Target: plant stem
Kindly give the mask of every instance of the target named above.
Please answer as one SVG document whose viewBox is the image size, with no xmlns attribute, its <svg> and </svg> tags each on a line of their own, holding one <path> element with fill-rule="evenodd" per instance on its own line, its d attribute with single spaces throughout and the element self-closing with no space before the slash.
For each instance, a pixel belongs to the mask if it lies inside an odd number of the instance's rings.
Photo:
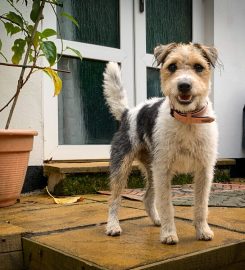
<svg viewBox="0 0 245 270">
<path fill-rule="evenodd" d="M 34 65 L 35 66 L 31 65 L 24 65 L 26 66 L 17 64 L 5 63 L 1 63 L 0 61 L 0 65 L 6 66 L 17 67 L 33 68 L 36 69 L 44 69 L 47 67 L 43 67 Z M 72 73 L 68 70 L 56 69 L 51 68 L 55 71 L 65 73 Z"/>
<path fill-rule="evenodd" d="M 19 96 L 19 94 L 23 86 L 23 81 L 24 75 L 26 68 L 25 66 L 27 65 L 29 55 L 34 38 L 36 32 L 40 21 L 43 17 L 42 13 L 45 5 L 45 0 L 42 0 L 41 3 L 38 16 L 36 21 L 31 35 L 30 42 L 28 42 L 28 44 L 25 56 L 23 63 L 23 67 L 22 67 L 20 75 L 18 81 L 15 98 L 14 98 L 7 121 L 5 128 L 6 129 L 8 129 L 10 124 L 15 107 Z"/>
</svg>

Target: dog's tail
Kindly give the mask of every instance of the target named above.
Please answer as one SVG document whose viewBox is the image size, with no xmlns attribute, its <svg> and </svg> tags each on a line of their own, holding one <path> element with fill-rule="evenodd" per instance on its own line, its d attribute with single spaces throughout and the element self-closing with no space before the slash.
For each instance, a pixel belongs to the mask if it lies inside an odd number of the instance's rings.
<svg viewBox="0 0 245 270">
<path fill-rule="evenodd" d="M 116 119 L 120 121 L 123 113 L 128 107 L 127 100 L 127 96 L 126 92 L 123 87 L 121 79 L 121 73 L 118 64 L 113 62 L 109 62 L 106 67 L 104 74 L 104 82 L 103 86 L 104 90 L 104 95 L 107 103 L 111 112 Z"/>
</svg>

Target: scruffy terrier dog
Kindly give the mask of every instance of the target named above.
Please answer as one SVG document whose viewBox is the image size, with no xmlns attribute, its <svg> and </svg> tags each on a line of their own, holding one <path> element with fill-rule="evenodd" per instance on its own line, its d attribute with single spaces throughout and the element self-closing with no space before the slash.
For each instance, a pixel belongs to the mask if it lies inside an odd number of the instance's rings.
<svg viewBox="0 0 245 270">
<path fill-rule="evenodd" d="M 211 71 L 217 61 L 217 52 L 215 48 L 197 44 L 182 44 L 172 43 L 167 45 L 161 45 L 155 48 L 154 53 L 158 65 L 161 65 L 160 73 L 162 90 L 165 98 L 153 98 L 148 100 L 132 109 L 128 109 L 126 93 L 121 82 L 120 69 L 116 63 L 108 63 L 104 75 L 104 93 L 111 112 L 120 123 L 120 127 L 113 139 L 111 147 L 111 156 L 110 179 L 112 194 L 109 209 L 109 215 L 106 230 L 107 235 L 114 236 L 120 235 L 122 231 L 118 219 L 118 210 L 120 203 L 120 193 L 126 184 L 133 160 L 138 160 L 142 171 L 147 181 L 147 188 L 144 198 L 145 209 L 154 224 L 161 227 L 160 239 L 162 243 L 171 244 L 176 244 L 178 240 L 174 219 L 174 211 L 171 199 L 171 181 L 174 175 L 181 173 L 192 173 L 194 178 L 195 196 L 194 222 L 197 240 L 211 240 L 214 235 L 207 222 L 209 195 L 217 153 L 217 141 L 218 133 L 213 109 L 209 99 Z"/>
</svg>

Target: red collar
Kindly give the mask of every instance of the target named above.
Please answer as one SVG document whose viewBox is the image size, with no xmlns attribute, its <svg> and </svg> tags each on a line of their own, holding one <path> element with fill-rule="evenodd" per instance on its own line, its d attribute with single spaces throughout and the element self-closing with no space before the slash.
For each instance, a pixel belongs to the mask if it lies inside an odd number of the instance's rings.
<svg viewBox="0 0 245 270">
<path fill-rule="evenodd" d="M 215 119 L 216 118 L 205 115 L 207 111 L 208 104 L 201 109 L 196 111 L 195 111 L 183 113 L 173 109 L 172 107 L 170 113 L 172 117 L 173 117 L 177 120 L 185 124 L 195 124 L 210 123 L 214 121 Z"/>
</svg>

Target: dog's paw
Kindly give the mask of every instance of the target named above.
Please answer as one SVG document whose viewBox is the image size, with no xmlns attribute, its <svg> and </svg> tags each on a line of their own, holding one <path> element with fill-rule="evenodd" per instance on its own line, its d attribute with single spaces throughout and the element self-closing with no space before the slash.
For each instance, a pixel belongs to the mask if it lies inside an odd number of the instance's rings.
<svg viewBox="0 0 245 270">
<path fill-rule="evenodd" d="M 153 225 L 154 224 L 156 226 L 161 226 L 161 222 L 159 218 L 157 218 L 153 220 L 152 218 Z"/>
<path fill-rule="evenodd" d="M 208 225 L 209 224 L 204 224 L 202 225 L 196 226 L 196 237 L 198 240 L 209 241 L 213 239 L 214 235 L 213 231 L 212 231 Z"/>
<path fill-rule="evenodd" d="M 198 240 L 209 241 L 213 239 L 214 238 L 214 234 L 212 230 L 210 229 L 206 229 L 204 230 L 197 230 L 196 232 L 196 236 Z"/>
<path fill-rule="evenodd" d="M 178 243 L 179 241 L 177 234 L 171 233 L 173 234 L 166 235 L 162 235 L 160 240 L 161 240 L 162 243 L 170 245 L 174 245 Z"/>
<path fill-rule="evenodd" d="M 106 229 L 106 234 L 109 236 L 120 236 L 122 232 L 122 230 L 119 224 L 115 224 L 111 225 L 112 224 L 107 224 Z"/>
</svg>

